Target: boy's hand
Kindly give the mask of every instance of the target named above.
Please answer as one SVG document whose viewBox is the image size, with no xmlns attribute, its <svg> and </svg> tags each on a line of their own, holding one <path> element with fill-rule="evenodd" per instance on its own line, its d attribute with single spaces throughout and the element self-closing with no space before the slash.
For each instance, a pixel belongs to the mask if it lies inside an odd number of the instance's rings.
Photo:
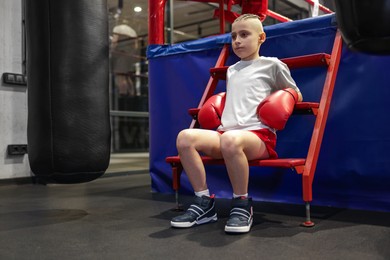
<svg viewBox="0 0 390 260">
<path fill-rule="evenodd" d="M 257 113 L 260 121 L 265 124 L 269 126 L 278 130 L 284 129 L 286 123 L 293 111 L 295 105 L 298 100 L 298 95 L 296 91 L 291 88 L 285 88 L 287 89 L 280 90 L 273 93 L 262 101 L 259 105 L 257 109 Z"/>
<path fill-rule="evenodd" d="M 221 92 L 221 93 L 211 96 L 204 104 L 200 110 L 198 114 L 198 121 L 202 128 L 207 129 L 215 129 L 221 125 L 221 118 L 222 114 L 225 104 L 225 92 Z"/>
</svg>

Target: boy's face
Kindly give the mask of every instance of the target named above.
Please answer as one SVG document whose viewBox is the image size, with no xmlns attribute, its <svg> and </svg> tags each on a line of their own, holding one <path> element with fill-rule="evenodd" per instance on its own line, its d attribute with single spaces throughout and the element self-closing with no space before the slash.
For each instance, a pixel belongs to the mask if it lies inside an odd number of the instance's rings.
<svg viewBox="0 0 390 260">
<path fill-rule="evenodd" d="M 262 30 L 261 23 L 258 19 L 249 19 L 245 20 L 238 21 L 233 23 L 231 35 L 232 39 L 232 47 L 235 54 L 242 60 L 251 60 L 255 59 L 259 57 L 259 50 L 260 46 L 265 40 L 265 34 Z"/>
</svg>

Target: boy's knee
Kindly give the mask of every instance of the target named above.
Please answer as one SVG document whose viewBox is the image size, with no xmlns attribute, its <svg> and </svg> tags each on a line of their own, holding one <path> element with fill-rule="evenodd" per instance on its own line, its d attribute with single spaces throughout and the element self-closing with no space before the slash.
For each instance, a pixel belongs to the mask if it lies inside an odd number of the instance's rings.
<svg viewBox="0 0 390 260">
<path fill-rule="evenodd" d="M 229 154 L 233 154 L 240 150 L 240 140 L 239 136 L 225 133 L 221 137 L 221 149 L 222 153 L 226 155 Z"/>
<path fill-rule="evenodd" d="M 178 149 L 184 149 L 190 147 L 193 142 L 193 136 L 191 133 L 190 129 L 186 129 L 179 132 L 179 133 L 177 137 L 176 144 Z"/>
</svg>

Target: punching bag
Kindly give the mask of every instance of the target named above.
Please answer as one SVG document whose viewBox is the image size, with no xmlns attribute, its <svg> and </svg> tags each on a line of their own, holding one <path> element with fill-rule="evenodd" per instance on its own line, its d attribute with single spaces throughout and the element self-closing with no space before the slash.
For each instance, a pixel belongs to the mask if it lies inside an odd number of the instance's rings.
<svg viewBox="0 0 390 260">
<path fill-rule="evenodd" d="M 110 129 L 108 92 L 109 76 L 108 18 L 106 0 L 27 0 L 25 4 L 26 41 L 27 51 L 28 107 L 28 124 L 27 128 L 28 154 L 30 166 L 33 173 L 38 180 L 45 182 L 68 183 L 77 183 L 90 181 L 102 176 L 108 167 L 110 155 Z"/>
<path fill-rule="evenodd" d="M 372 1 L 360 0 L 335 0 L 336 14 L 338 24 L 344 40 L 349 48 L 353 50 L 374 54 L 385 55 L 390 55 L 390 0 L 376 0 Z"/>
</svg>

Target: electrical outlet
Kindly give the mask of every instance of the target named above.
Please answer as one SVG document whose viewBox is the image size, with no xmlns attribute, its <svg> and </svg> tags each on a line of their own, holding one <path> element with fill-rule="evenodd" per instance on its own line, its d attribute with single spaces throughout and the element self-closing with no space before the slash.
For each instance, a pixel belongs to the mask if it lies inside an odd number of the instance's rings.
<svg viewBox="0 0 390 260">
<path fill-rule="evenodd" d="M 10 73 L 3 73 L 2 77 L 3 81 L 4 84 L 11 85 L 27 86 L 27 78 L 26 76 L 22 74 Z"/>
<path fill-rule="evenodd" d="M 27 153 L 27 145 L 23 144 L 11 144 L 13 145 L 8 145 L 7 149 L 8 155 L 23 155 Z"/>
</svg>

